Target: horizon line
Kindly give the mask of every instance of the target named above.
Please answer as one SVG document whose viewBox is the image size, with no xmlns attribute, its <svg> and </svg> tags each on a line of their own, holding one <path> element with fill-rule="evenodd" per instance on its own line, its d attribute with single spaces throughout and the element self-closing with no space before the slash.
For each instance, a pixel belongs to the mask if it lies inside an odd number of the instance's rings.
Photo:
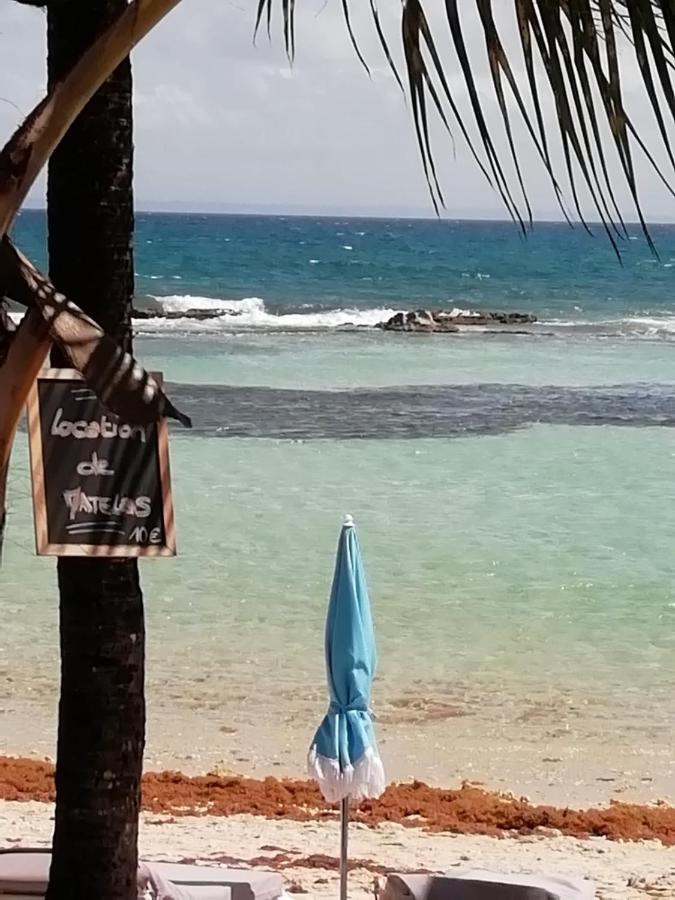
<svg viewBox="0 0 675 900">
<path fill-rule="evenodd" d="M 240 216 L 282 218 L 333 218 L 385 220 L 407 220 L 437 222 L 487 222 L 512 225 L 520 231 L 519 223 L 510 218 L 486 213 L 462 212 L 456 216 L 427 214 L 411 210 L 398 212 L 348 212 L 338 209 L 332 210 L 323 208 L 321 212 L 301 211 L 282 207 L 260 208 L 243 207 L 231 209 L 210 209 L 203 206 L 177 203 L 153 206 L 149 204 L 135 207 L 134 214 L 146 214 L 188 216 L 193 215 L 216 216 Z M 541 218 L 533 217 L 532 224 L 526 223 L 527 232 L 531 230 L 538 224 L 546 225 L 553 224 L 567 225 L 572 228 L 585 226 L 579 218 L 569 221 L 561 217 L 543 216 Z M 647 226 L 675 225 L 675 216 L 671 219 L 654 219 L 647 222 Z M 46 205 L 27 204 L 19 211 L 46 212 Z M 603 226 L 602 220 L 589 218 L 584 221 L 588 226 Z M 641 221 L 623 218 L 625 225 L 642 227 Z"/>
</svg>

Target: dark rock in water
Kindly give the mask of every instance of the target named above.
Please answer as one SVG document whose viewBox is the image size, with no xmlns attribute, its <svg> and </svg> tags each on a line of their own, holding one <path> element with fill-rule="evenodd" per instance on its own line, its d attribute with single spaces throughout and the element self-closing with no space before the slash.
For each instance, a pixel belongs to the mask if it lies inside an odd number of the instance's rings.
<svg viewBox="0 0 675 900">
<path fill-rule="evenodd" d="M 388 331 L 425 332 L 455 332 L 459 330 L 456 324 L 451 322 L 446 315 L 442 321 L 437 315 L 425 310 L 419 310 L 408 312 L 401 312 L 396 314 L 384 323 L 380 323 L 378 327 Z"/>
<path fill-rule="evenodd" d="M 205 320 L 212 319 L 225 314 L 228 310 L 208 309 L 191 309 L 176 311 L 168 311 L 160 309 L 156 310 L 150 310 L 132 309 L 132 319 L 142 319 L 161 318 L 171 320 L 187 318 L 197 320 Z"/>
<path fill-rule="evenodd" d="M 454 333 L 458 331 L 460 326 L 511 326 L 527 324 L 531 324 L 537 321 L 537 317 L 531 314 L 511 312 L 475 311 L 418 310 L 398 313 L 385 322 L 380 323 L 378 327 L 386 331 Z"/>
</svg>

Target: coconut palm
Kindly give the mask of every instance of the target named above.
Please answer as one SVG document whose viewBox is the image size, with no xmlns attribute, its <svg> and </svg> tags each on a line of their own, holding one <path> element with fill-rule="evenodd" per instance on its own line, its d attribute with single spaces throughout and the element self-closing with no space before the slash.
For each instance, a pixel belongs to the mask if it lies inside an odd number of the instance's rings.
<svg viewBox="0 0 675 900">
<path fill-rule="evenodd" d="M 136 559 L 62 558 L 58 560 L 61 666 L 56 773 L 56 810 L 48 900 L 82 897 L 125 898 L 137 895 L 137 833 L 145 726 L 144 679 L 145 635 L 143 599 Z M 134 289 L 133 238 L 134 219 L 132 185 L 133 160 L 131 67 L 128 57 L 116 68 L 79 115 L 51 157 L 48 171 L 47 202 L 50 277 L 55 285 L 91 315 L 122 349 L 130 348 L 130 316 Z M 126 0 L 70 0 L 47 10 L 49 85 L 57 85 L 105 24 L 126 8 Z M 57 348 L 54 361 L 58 365 L 63 353 Z"/>
<path fill-rule="evenodd" d="M 145 723 L 144 680 L 145 635 L 143 601 L 136 561 L 98 558 L 59 558 L 61 677 L 56 775 L 57 798 L 48 899 L 94 897 L 109 900 L 137 896 L 137 833 Z M 88 102 L 49 161 L 48 206 L 50 278 L 78 305 L 73 309 L 7 240 L 0 247 L 0 263 L 7 275 L 2 289 L 15 300 L 42 312 L 57 346 L 52 355 L 55 365 L 77 365 L 105 403 L 131 420 L 153 419 L 162 414 L 177 414 L 149 376 L 134 374 L 134 362 L 127 352 L 131 347 L 130 318 L 134 284 L 133 239 L 131 67 L 127 57 Z M 48 10 L 48 65 L 50 85 L 57 84 L 101 29 L 126 6 L 126 0 L 74 0 Z"/>
<path fill-rule="evenodd" d="M 583 221 L 582 196 L 589 196 L 592 210 L 618 252 L 625 228 L 615 193 L 616 163 L 650 242 L 639 201 L 634 155 L 643 154 L 668 191 L 673 160 L 669 132 L 675 112 L 672 78 L 675 46 L 675 0 L 443 0 L 403 0 L 401 11 L 402 68 L 374 0 L 364 3 L 392 75 L 407 95 L 432 204 L 437 210 L 445 205 L 430 135 L 434 116 L 449 133 L 456 128 L 517 225 L 525 231 L 531 219 L 518 133 L 531 143 L 547 173 L 562 209 Z M 111 408 L 138 420 L 176 412 L 156 386 L 149 392 L 125 350 L 131 286 L 129 231 L 131 220 L 129 184 L 125 186 L 117 216 L 101 219 L 94 237 L 87 232 L 101 194 L 81 176 L 107 166 L 119 172 L 130 160 L 128 86 L 127 54 L 180 0 L 68 0 L 18 0 L 49 8 L 51 67 L 50 91 L 0 153 L 0 289 L 29 309 L 16 333 L 0 314 L 0 537 L 2 528 L 4 481 L 13 434 L 27 392 L 51 342 L 56 342 Z M 143 738 L 142 651 L 142 603 L 135 566 L 96 562 L 96 567 L 61 565 L 63 675 L 55 853 L 50 896 L 134 898 L 139 777 Z M 6 234 L 33 181 L 73 123 L 102 85 L 112 105 L 109 118 L 94 99 L 55 157 L 50 178 L 50 244 L 54 285 L 9 243 Z M 499 114 L 488 118 L 476 79 L 478 59 L 467 47 L 466 24 L 468 10 L 478 19 Z M 626 74 L 636 69 L 654 117 L 656 147 L 638 132 L 623 102 Z M 271 30 L 277 14 L 290 59 L 295 54 L 295 0 L 255 0 L 255 27 Z M 352 20 L 357 0 L 341 0 L 346 27 L 358 56 L 367 69 Z M 519 37 L 518 63 L 504 47 L 505 17 L 515 20 Z M 548 124 L 543 112 L 546 93 L 552 96 L 556 112 L 555 124 Z M 109 267 L 110 292 L 96 280 L 95 265 Z M 82 689 L 82 683 L 104 657 L 107 671 Z M 59 291 L 67 291 L 94 319 L 68 303 Z M 86 143 L 101 140 L 103 151 L 97 160 Z M 113 238 L 109 256 L 99 242 L 106 233 Z M 67 168 L 75 158 L 83 168 L 79 177 Z M 103 790 L 112 771 L 114 784 L 108 799 Z M 552 148 L 554 141 L 562 148 L 562 166 Z M 110 298 L 103 307 L 91 302 L 93 296 Z M 78 695 L 86 712 L 77 720 Z M 98 629 L 95 648 L 86 646 Z M 99 828 L 89 827 L 99 811 Z"/>
</svg>

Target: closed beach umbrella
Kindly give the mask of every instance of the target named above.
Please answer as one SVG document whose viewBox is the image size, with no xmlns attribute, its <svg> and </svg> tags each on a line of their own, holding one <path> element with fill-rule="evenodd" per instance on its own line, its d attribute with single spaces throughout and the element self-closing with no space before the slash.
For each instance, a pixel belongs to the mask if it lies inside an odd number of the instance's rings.
<svg viewBox="0 0 675 900">
<path fill-rule="evenodd" d="M 347 858 L 347 832 L 350 798 L 357 800 L 380 797 L 385 787 L 384 770 L 378 753 L 370 710 L 371 688 L 376 666 L 375 638 L 369 599 L 357 535 L 352 518 L 347 515 L 340 536 L 326 624 L 325 645 L 327 674 L 330 697 L 329 709 L 314 737 L 309 754 L 309 772 L 318 782 L 323 795 L 328 802 L 341 804 L 342 832 L 341 861 L 341 899 L 346 898 Z"/>
</svg>

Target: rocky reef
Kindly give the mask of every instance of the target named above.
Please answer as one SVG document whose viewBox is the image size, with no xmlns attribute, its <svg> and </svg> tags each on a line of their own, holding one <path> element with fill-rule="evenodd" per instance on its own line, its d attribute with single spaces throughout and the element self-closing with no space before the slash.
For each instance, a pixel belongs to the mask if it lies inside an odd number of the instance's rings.
<svg viewBox="0 0 675 900">
<path fill-rule="evenodd" d="M 459 331 L 461 327 L 469 326 L 482 327 L 514 327 L 536 323 L 537 317 L 531 314 L 514 312 L 451 310 L 437 310 L 433 311 L 421 309 L 407 312 L 400 312 L 378 325 L 382 330 L 400 332 L 428 332 L 451 333 Z"/>
<path fill-rule="evenodd" d="M 221 310 L 193 308 L 182 310 L 165 310 L 158 306 L 158 309 L 142 309 L 136 308 L 132 309 L 132 318 L 146 320 L 156 318 L 160 318 L 170 320 L 177 320 L 187 318 L 202 321 L 215 318 L 229 311 L 225 309 Z"/>
</svg>

